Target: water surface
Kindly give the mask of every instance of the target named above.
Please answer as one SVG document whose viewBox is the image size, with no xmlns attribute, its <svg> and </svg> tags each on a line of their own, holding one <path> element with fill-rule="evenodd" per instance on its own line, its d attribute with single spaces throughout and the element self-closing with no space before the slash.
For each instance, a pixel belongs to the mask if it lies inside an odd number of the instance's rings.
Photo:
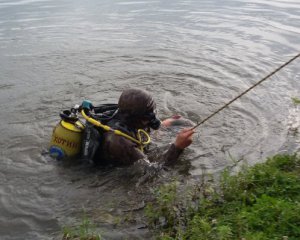
<svg viewBox="0 0 300 240">
<path fill-rule="evenodd" d="M 298 53 L 300 49 L 300 4 L 298 0 L 250 1 L 241 0 L 131 1 L 90 0 L 86 1 L 68 0 L 0 0 L 0 108 L 1 112 L 0 211 L 0 239 L 60 239 L 61 227 L 80 222 L 83 210 L 96 222 L 106 239 L 146 239 L 150 237 L 139 214 L 134 213 L 122 222 L 121 217 L 130 213 L 126 210 L 142 205 L 150 190 L 160 182 L 167 182 L 173 176 L 179 176 L 183 184 L 201 175 L 203 170 L 215 173 L 236 162 L 254 164 L 277 152 L 297 151 L 299 147 L 299 138 L 295 130 L 299 127 L 299 109 L 293 106 L 291 97 L 300 97 L 299 59 L 297 60 L 213 118 L 199 129 L 193 145 L 185 152 L 177 166 L 150 183 L 136 188 L 136 180 L 127 175 L 124 169 L 98 170 L 88 166 L 67 166 L 52 160 L 41 152 L 47 148 L 53 127 L 57 123 L 59 111 L 79 103 L 84 99 L 90 99 L 94 104 L 116 102 L 122 90 L 132 86 L 148 90 L 154 95 L 161 119 L 178 113 L 196 122 L 208 115 Z M 165 133 L 158 144 L 164 145 L 173 141 L 174 136 Z M 188 171 L 189 177 L 182 173 Z"/>
</svg>

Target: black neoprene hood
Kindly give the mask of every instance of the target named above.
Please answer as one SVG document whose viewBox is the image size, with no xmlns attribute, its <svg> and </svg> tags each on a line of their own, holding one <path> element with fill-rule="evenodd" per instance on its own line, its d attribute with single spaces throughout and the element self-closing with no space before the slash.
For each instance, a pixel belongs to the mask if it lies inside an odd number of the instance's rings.
<svg viewBox="0 0 300 240">
<path fill-rule="evenodd" d="M 153 112 L 156 107 L 156 105 L 153 98 L 149 93 L 144 90 L 138 89 L 128 89 L 123 91 L 119 99 L 118 105 L 120 113 L 124 113 L 131 116 L 139 116 L 141 117 L 147 113 L 152 112 Z"/>
</svg>

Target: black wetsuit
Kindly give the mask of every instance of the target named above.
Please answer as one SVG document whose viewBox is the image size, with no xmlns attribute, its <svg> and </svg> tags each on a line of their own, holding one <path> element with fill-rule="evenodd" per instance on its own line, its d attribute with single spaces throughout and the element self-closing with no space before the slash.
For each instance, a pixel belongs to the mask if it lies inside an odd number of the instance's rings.
<svg viewBox="0 0 300 240">
<path fill-rule="evenodd" d="M 94 157 L 94 161 L 96 164 L 105 165 L 109 164 L 118 165 L 130 165 L 137 161 L 142 159 L 147 160 L 151 162 L 159 162 L 166 165 L 170 165 L 177 160 L 182 150 L 177 148 L 174 144 L 171 144 L 166 151 L 165 151 L 158 156 L 152 151 L 147 152 L 147 154 L 141 151 L 138 144 L 124 137 L 117 135 L 112 132 L 104 132 L 102 136 L 101 143 L 99 148 Z M 135 129 L 128 129 L 125 124 L 122 124 L 122 121 L 118 117 L 112 121 L 107 124 L 114 129 L 120 130 L 131 136 L 136 138 L 135 133 Z"/>
<path fill-rule="evenodd" d="M 136 133 L 138 129 L 145 127 L 144 119 L 148 119 L 148 124 L 147 128 L 157 129 L 159 125 L 155 127 L 151 124 L 152 120 L 159 121 L 156 117 L 154 112 L 156 105 L 151 95 L 146 91 L 139 89 L 128 89 L 123 91 L 119 99 L 117 112 L 106 124 L 113 128 L 113 129 L 120 130 L 136 138 Z M 124 137 L 117 135 L 112 132 L 104 132 L 101 137 L 100 142 L 101 142 L 96 154 L 93 158 L 95 163 L 104 164 L 130 165 L 142 159 L 148 160 L 154 162 L 158 162 L 158 156 L 151 157 L 151 153 L 147 155 L 140 150 L 138 144 Z M 165 164 L 170 164 L 176 160 L 182 151 L 181 149 L 176 148 L 174 144 L 171 144 L 167 151 L 159 157 L 159 161 Z"/>
</svg>

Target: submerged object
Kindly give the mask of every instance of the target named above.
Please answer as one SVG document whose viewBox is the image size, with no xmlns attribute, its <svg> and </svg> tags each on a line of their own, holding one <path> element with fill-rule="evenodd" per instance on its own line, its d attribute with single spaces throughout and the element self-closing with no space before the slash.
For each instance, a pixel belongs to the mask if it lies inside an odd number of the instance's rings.
<svg viewBox="0 0 300 240">
<path fill-rule="evenodd" d="M 57 159 L 61 159 L 67 157 L 74 157 L 78 155 L 81 151 L 81 146 L 83 134 L 84 126 L 79 120 L 76 114 L 68 110 L 64 110 L 60 115 L 61 119 L 59 123 L 54 128 L 51 140 L 50 145 L 49 151 L 51 156 Z"/>
<path fill-rule="evenodd" d="M 196 125 L 190 120 L 181 116 L 182 115 L 175 115 L 162 121 L 162 126 L 167 127 L 179 126 L 186 127 L 192 127 Z"/>
</svg>

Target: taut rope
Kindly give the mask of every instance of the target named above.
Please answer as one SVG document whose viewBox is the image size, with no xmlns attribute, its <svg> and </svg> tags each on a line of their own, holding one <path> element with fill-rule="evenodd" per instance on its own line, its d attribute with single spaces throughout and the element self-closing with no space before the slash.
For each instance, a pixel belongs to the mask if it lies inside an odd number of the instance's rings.
<svg viewBox="0 0 300 240">
<path fill-rule="evenodd" d="M 197 123 L 197 125 L 192 128 L 192 130 L 198 127 L 204 123 L 212 117 L 224 109 L 232 103 L 241 97 L 254 88 L 269 78 L 277 72 L 279 71 L 286 66 L 296 59 L 300 56 L 300 53 L 279 67 L 269 74 L 259 81 L 243 92 L 231 100 L 223 106 L 207 117 L 203 120 L 201 122 Z"/>
</svg>

